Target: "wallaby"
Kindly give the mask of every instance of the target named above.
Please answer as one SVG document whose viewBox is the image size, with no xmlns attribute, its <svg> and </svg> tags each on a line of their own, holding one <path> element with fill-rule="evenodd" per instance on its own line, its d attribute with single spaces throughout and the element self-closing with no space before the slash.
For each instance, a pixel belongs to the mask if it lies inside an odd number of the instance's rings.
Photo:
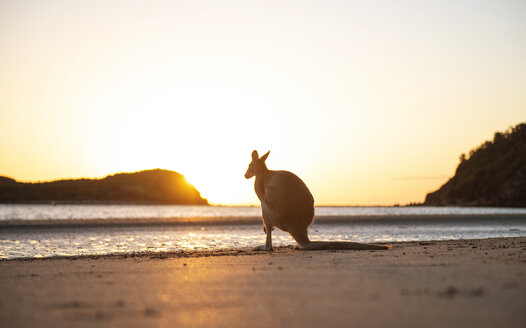
<svg viewBox="0 0 526 328">
<path fill-rule="evenodd" d="M 276 227 L 283 231 L 288 232 L 303 249 L 310 250 L 383 250 L 391 248 L 390 246 L 358 243 L 353 242 L 325 241 L 310 241 L 308 237 L 308 229 L 314 220 L 314 198 L 303 181 L 293 173 L 286 171 L 276 171 L 268 169 L 265 162 L 269 155 L 270 151 L 259 158 L 258 153 L 255 149 L 252 153 L 252 159 L 244 178 L 249 179 L 255 176 L 255 191 L 261 203 L 263 224 L 266 235 L 266 244 L 255 248 L 255 250 L 262 250 L 273 251 L 271 235 L 273 228 Z"/>
</svg>

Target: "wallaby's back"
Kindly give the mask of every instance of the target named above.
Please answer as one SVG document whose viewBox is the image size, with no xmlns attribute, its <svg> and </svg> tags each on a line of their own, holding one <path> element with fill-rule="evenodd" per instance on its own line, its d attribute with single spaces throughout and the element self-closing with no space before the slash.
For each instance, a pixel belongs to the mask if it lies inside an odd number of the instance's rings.
<svg viewBox="0 0 526 328">
<path fill-rule="evenodd" d="M 266 178 L 264 184 L 265 194 L 262 203 L 264 213 L 276 227 L 288 232 L 290 227 L 307 227 L 313 222 L 314 214 L 314 198 L 305 184 L 301 179 L 294 174 L 288 171 L 270 171 L 270 173 Z"/>
</svg>

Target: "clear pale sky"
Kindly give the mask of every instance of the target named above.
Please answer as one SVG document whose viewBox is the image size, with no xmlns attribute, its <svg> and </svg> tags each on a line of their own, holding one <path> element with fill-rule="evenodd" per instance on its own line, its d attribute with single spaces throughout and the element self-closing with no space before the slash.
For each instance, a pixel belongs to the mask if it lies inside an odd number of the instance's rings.
<svg viewBox="0 0 526 328">
<path fill-rule="evenodd" d="M 60 178 L 100 177 L 117 172 L 159 168 L 175 170 L 185 175 L 213 204 L 257 204 L 252 181 L 243 179 L 253 149 L 269 153 L 268 168 L 294 171 L 309 185 L 317 204 L 364 205 L 418 202 L 453 175 L 460 155 L 492 137 L 494 133 L 526 120 L 526 1 L 130 1 L 46 1 L 0 0 L 0 174 L 22 181 L 42 181 Z"/>
</svg>

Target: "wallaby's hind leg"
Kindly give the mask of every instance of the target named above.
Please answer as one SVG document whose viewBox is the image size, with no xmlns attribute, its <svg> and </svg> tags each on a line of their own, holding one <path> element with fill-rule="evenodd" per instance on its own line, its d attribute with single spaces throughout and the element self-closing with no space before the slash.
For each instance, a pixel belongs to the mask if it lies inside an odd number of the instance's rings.
<svg viewBox="0 0 526 328">
<path fill-rule="evenodd" d="M 305 228 L 291 229 L 289 232 L 291 235 L 295 240 L 301 247 L 301 248 L 305 248 L 310 242 L 309 238 L 308 237 L 308 229 L 306 226 Z M 297 245 L 296 248 L 298 248 Z"/>
<path fill-rule="evenodd" d="M 265 245 L 256 246 L 253 250 L 258 250 L 273 251 L 271 234 L 273 229 L 273 227 L 271 227 L 265 229 L 266 235 L 266 241 Z"/>
<path fill-rule="evenodd" d="M 273 228 L 267 228 L 267 234 L 266 239 L 265 250 L 269 251 L 273 251 L 272 244 L 272 240 L 271 236 Z"/>
</svg>

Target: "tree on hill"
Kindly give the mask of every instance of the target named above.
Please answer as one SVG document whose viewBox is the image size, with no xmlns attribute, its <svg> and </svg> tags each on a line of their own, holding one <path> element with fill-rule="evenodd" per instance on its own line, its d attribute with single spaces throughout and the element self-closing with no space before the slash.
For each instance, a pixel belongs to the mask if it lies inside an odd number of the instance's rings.
<svg viewBox="0 0 526 328">
<path fill-rule="evenodd" d="M 526 123 L 521 123 L 503 132 L 496 132 L 492 141 L 487 141 L 478 147 L 470 151 L 467 157 L 464 153 L 460 157 L 460 162 L 453 177 L 446 182 L 440 189 L 427 195 L 424 205 L 455 205 L 478 206 L 501 206 L 526 207 Z"/>
</svg>

